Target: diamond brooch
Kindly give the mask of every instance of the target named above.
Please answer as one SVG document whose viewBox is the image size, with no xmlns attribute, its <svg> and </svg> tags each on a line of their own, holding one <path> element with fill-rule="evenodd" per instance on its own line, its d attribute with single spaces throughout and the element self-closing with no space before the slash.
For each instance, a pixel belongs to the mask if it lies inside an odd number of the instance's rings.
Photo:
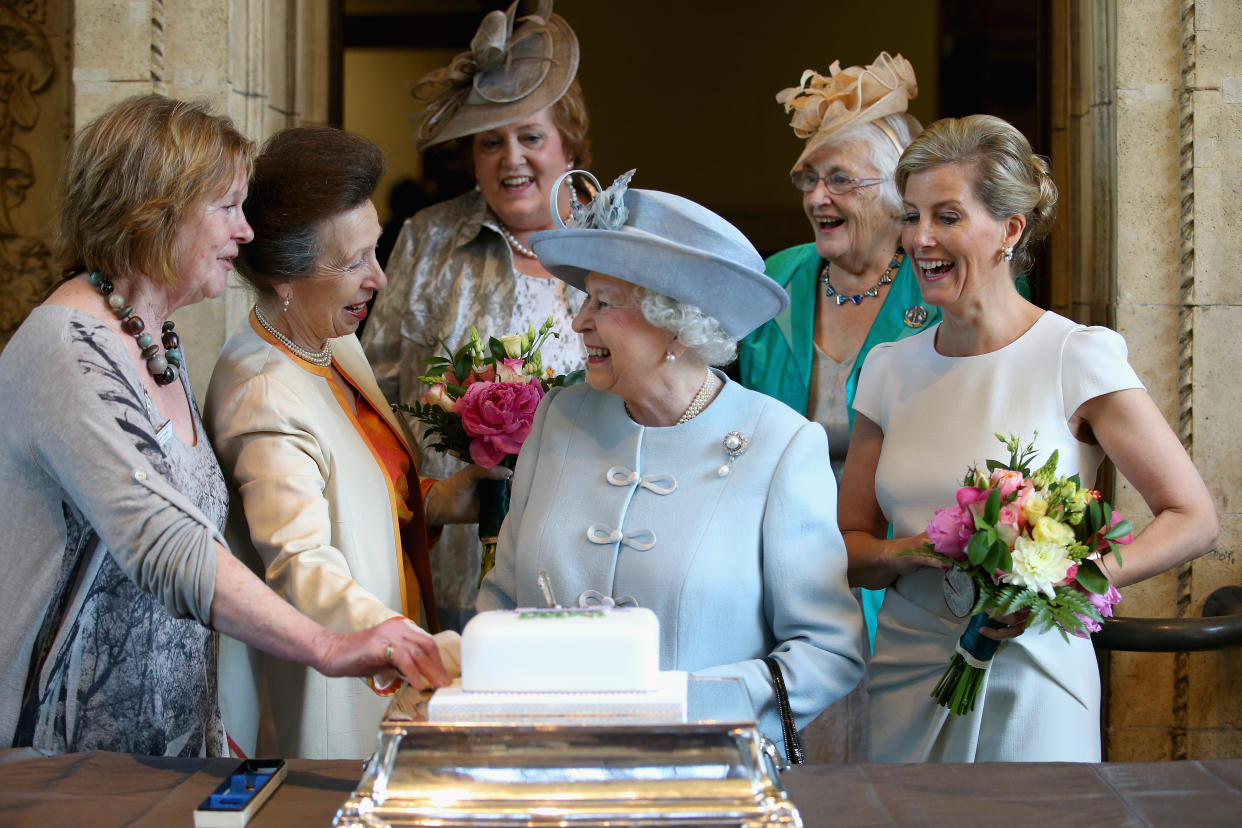
<svg viewBox="0 0 1242 828">
<path fill-rule="evenodd" d="M 740 431 L 730 431 L 722 441 L 722 447 L 728 457 L 727 461 L 717 469 L 717 475 L 722 478 L 729 475 L 734 461 L 746 451 L 749 445 L 749 441 Z"/>
</svg>

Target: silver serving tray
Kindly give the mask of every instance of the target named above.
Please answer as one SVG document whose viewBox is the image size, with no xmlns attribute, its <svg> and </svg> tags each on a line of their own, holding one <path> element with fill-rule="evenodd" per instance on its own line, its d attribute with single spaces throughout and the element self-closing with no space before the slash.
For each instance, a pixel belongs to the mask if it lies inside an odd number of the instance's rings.
<svg viewBox="0 0 1242 828">
<path fill-rule="evenodd" d="M 802 821 L 779 780 L 779 765 L 775 747 L 759 733 L 746 694 L 737 679 L 690 679 L 687 723 L 627 725 L 511 725 L 413 722 L 387 716 L 381 724 L 378 746 L 356 790 L 337 813 L 333 825 L 354 828 L 386 826 L 658 826 L 802 826 Z"/>
</svg>

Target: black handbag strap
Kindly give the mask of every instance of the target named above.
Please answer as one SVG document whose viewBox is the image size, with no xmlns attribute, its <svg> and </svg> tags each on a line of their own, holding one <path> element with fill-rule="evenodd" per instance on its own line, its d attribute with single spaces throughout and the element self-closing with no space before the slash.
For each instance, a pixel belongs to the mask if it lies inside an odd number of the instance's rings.
<svg viewBox="0 0 1242 828">
<path fill-rule="evenodd" d="M 803 764 L 805 760 L 805 755 L 798 736 L 781 667 L 778 661 L 773 656 L 765 656 L 763 660 L 771 675 L 774 687 L 781 720 L 786 755 L 790 764 Z"/>
</svg>

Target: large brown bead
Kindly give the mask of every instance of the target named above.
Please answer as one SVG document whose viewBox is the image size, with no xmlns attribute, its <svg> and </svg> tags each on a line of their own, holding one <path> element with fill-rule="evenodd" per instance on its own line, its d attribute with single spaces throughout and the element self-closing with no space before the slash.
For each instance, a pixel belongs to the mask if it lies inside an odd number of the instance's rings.
<svg viewBox="0 0 1242 828">
<path fill-rule="evenodd" d="M 174 331 L 165 331 L 162 336 L 162 345 L 167 349 L 177 348 L 180 344 L 179 336 Z"/>
<path fill-rule="evenodd" d="M 122 327 L 125 332 L 131 335 L 136 336 L 142 333 L 145 328 L 145 324 L 141 318 L 134 315 L 132 315 L 122 321 Z"/>
</svg>

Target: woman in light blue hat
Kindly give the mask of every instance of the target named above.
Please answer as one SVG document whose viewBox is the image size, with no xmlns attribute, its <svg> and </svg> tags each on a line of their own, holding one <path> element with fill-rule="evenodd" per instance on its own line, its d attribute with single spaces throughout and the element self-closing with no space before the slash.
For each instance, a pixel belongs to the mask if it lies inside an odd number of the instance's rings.
<svg viewBox="0 0 1242 828">
<path fill-rule="evenodd" d="M 836 492 L 824 431 L 779 401 L 731 382 L 716 367 L 734 359 L 737 340 L 787 307 L 787 294 L 763 272 L 763 260 L 738 229 L 698 204 L 668 193 L 627 189 L 629 173 L 585 206 L 575 204 L 569 224 L 534 235 L 533 247 L 550 273 L 589 294 L 573 324 L 588 352 L 587 384 L 551 390 L 542 403 L 513 478 L 512 506 L 499 537 L 496 566 L 482 584 L 477 610 L 542 605 L 538 574 L 547 572 L 555 595 L 568 604 L 633 603 L 652 609 L 661 621 L 661 669 L 740 678 L 770 739 L 781 741 L 782 723 L 767 655 L 775 658 L 787 689 L 793 721 L 799 729 L 857 684 L 862 672 L 862 618 L 846 586 L 844 546 L 836 524 Z"/>
</svg>

